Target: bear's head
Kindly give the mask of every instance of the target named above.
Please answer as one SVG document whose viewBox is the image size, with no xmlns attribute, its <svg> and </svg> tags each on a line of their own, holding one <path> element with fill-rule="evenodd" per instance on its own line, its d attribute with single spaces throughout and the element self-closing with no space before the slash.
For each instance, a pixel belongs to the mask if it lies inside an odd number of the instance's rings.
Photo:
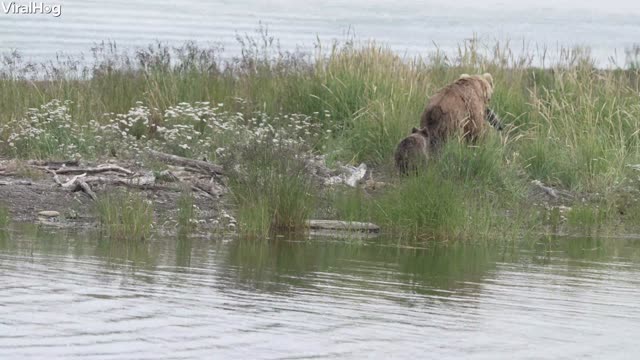
<svg viewBox="0 0 640 360">
<path fill-rule="evenodd" d="M 428 136 L 427 128 L 426 127 L 420 128 L 413 127 L 411 133 L 414 134 L 418 133 L 418 134 L 423 136 L 426 137 Z"/>
<path fill-rule="evenodd" d="M 488 103 L 491 99 L 493 92 L 494 83 L 492 75 L 489 73 L 485 73 L 481 75 L 476 75 L 462 74 L 459 79 L 472 79 L 478 81 L 479 86 L 482 92 L 482 95 L 486 102 Z"/>
</svg>

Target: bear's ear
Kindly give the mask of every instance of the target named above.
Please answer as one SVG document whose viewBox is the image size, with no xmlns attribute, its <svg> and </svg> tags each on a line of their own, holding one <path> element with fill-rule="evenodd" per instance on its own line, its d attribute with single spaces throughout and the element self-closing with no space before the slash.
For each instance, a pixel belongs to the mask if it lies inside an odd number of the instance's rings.
<svg viewBox="0 0 640 360">
<path fill-rule="evenodd" d="M 494 83 L 493 78 L 491 74 L 489 73 L 484 73 L 482 76 L 489 84 L 493 89 Z"/>
<path fill-rule="evenodd" d="M 491 99 L 493 94 L 494 85 L 493 80 L 493 78 L 490 73 L 485 73 L 480 77 L 483 81 L 483 89 L 485 98 L 488 103 Z"/>
<path fill-rule="evenodd" d="M 413 127 L 411 132 L 412 134 L 416 133 L 420 131 L 421 130 L 415 127 Z"/>
<path fill-rule="evenodd" d="M 425 127 L 424 127 L 419 130 L 425 137 L 428 136 L 427 128 Z"/>
</svg>

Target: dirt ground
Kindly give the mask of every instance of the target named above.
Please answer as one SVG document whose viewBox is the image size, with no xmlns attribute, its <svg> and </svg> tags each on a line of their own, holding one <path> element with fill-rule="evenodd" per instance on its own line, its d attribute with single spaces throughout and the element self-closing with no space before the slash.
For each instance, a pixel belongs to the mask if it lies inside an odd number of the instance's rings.
<svg viewBox="0 0 640 360">
<path fill-rule="evenodd" d="M 53 175 L 41 167 L 29 166 L 22 163 L 16 167 L 14 162 L 0 160 L 0 206 L 6 207 L 13 222 L 38 223 L 59 227 L 86 228 L 98 226 L 98 218 L 94 199 L 79 187 L 65 187 L 55 181 Z M 90 187 L 96 196 L 124 189 L 141 194 L 152 202 L 154 211 L 154 227 L 167 232 L 173 232 L 177 227 L 178 200 L 182 193 L 177 185 L 172 187 L 162 184 L 146 186 L 126 186 L 119 184 L 93 182 Z M 235 221 L 229 214 L 228 196 L 219 187 L 217 192 L 213 194 L 194 188 L 192 192 L 196 209 L 195 214 L 198 229 L 203 231 L 222 226 L 226 227 Z M 99 179 L 125 179 L 134 177 L 135 175 L 120 176 L 111 172 L 104 172 Z M 58 180 L 63 184 L 73 179 L 74 175 L 59 175 Z M 134 169 L 135 174 L 149 171 L 142 169 Z M 58 212 L 58 216 L 50 216 L 44 212 Z M 83 167 L 89 168 L 93 166 L 84 163 Z M 176 173 L 183 170 L 174 169 Z"/>
</svg>

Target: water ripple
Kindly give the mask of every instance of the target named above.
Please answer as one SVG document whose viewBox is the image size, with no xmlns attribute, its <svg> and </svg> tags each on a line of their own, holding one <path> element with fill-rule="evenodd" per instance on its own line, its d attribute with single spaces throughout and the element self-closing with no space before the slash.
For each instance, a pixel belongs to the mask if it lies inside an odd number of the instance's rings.
<svg viewBox="0 0 640 360">
<path fill-rule="evenodd" d="M 76 240 L 77 250 L 62 240 L 51 239 L 50 248 L 34 248 L 29 237 L 17 237 L 17 247 L 0 251 L 0 358 L 125 359 L 261 358 L 268 359 L 387 357 L 400 358 L 430 357 L 445 358 L 527 358 L 624 357 L 635 349 L 640 320 L 638 263 L 630 258 L 617 255 L 571 260 L 560 251 L 543 263 L 529 261 L 535 254 L 526 249 L 507 261 L 499 261 L 490 249 L 444 250 L 438 254 L 388 256 L 382 251 L 368 247 L 358 251 L 339 243 L 264 246 L 261 253 L 234 243 L 215 247 L 205 242 L 193 244 L 191 267 L 177 265 L 169 238 L 152 261 L 96 255 L 92 239 Z M 276 263 L 264 260 L 306 258 L 309 263 L 291 262 Z M 325 246 L 333 248 L 322 255 L 315 249 Z M 269 252 L 266 258 L 253 256 Z"/>
</svg>

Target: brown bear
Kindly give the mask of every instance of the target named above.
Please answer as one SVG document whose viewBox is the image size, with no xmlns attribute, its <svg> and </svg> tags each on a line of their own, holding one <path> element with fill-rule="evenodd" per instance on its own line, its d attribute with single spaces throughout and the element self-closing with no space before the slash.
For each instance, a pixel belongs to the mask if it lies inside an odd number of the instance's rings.
<svg viewBox="0 0 640 360">
<path fill-rule="evenodd" d="M 413 127 L 411 134 L 402 140 L 400 142 L 397 146 L 394 157 L 396 166 L 401 176 L 402 175 L 408 175 L 410 171 L 416 173 L 420 165 L 426 164 L 428 156 L 429 139 L 425 128 L 420 129 Z"/>
<path fill-rule="evenodd" d="M 459 134 L 469 141 L 474 141 L 483 135 L 486 130 L 485 122 L 490 116 L 487 110 L 493 91 L 493 77 L 488 73 L 481 75 L 461 75 L 459 79 L 443 88 L 431 97 L 421 117 L 421 127 L 426 128 L 431 142 L 431 147 L 436 149 L 450 137 Z"/>
</svg>

